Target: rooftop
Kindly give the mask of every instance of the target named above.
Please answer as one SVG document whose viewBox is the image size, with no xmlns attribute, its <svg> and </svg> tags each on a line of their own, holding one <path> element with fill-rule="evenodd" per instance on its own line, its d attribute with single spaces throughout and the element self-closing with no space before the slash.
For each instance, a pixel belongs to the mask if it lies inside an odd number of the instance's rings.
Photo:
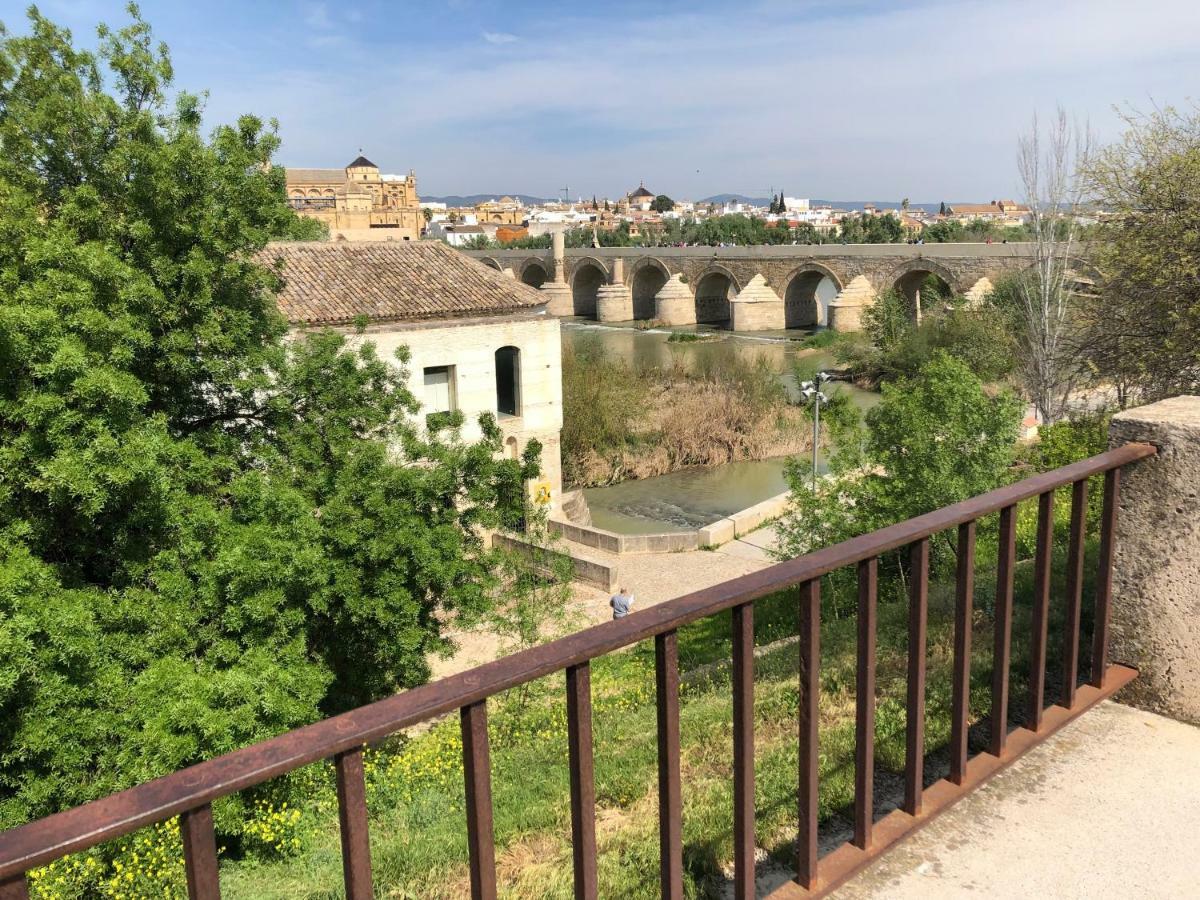
<svg viewBox="0 0 1200 900">
<path fill-rule="evenodd" d="M 345 325 L 364 315 L 374 321 L 414 321 L 537 310 L 546 300 L 534 289 L 460 253 L 441 242 L 380 241 L 376 242 L 284 242 L 271 244 L 260 254 L 265 263 L 279 262 L 284 286 L 277 299 L 280 310 L 292 325 Z"/>
</svg>

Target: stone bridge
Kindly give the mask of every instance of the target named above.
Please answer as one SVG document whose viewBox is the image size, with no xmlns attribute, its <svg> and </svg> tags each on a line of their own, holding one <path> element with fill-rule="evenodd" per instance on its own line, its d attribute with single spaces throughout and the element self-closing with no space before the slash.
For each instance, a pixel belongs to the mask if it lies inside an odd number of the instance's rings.
<svg viewBox="0 0 1200 900">
<path fill-rule="evenodd" d="M 730 247 L 583 248 L 564 251 L 558 235 L 555 248 L 543 251 L 518 250 L 466 251 L 470 255 L 547 293 L 550 313 L 561 316 L 580 316 L 606 322 L 654 319 L 669 325 L 712 323 L 743 331 L 826 326 L 839 330 L 857 330 L 861 311 L 882 291 L 894 288 L 906 294 L 915 312 L 920 310 L 920 289 L 932 275 L 953 292 L 977 301 L 990 291 L 998 277 L 1028 269 L 1033 264 L 1033 244 L 945 244 L 797 245 Z"/>
</svg>

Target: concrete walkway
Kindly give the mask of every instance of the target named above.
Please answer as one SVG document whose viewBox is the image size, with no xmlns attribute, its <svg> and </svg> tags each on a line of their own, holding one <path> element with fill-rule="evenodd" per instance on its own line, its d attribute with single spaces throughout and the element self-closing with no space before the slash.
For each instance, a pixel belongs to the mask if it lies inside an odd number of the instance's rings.
<svg viewBox="0 0 1200 900">
<path fill-rule="evenodd" d="M 841 900 L 885 897 L 894 900 L 944 898 L 1193 898 L 1200 895 L 1200 728 L 1107 701 L 1090 711 L 892 850 L 833 895 Z"/>
<path fill-rule="evenodd" d="M 621 584 L 633 591 L 636 601 L 635 609 L 640 609 L 774 565 L 769 552 L 775 538 L 773 528 L 767 526 L 714 550 L 699 550 L 660 554 L 617 555 L 591 548 L 581 548 L 580 553 L 588 558 L 606 561 L 617 566 Z M 451 634 L 458 648 L 449 659 L 430 659 L 434 680 L 492 661 L 503 650 L 494 634 L 481 630 Z M 572 632 L 610 619 L 609 593 L 577 581 L 573 586 L 567 631 Z"/>
</svg>

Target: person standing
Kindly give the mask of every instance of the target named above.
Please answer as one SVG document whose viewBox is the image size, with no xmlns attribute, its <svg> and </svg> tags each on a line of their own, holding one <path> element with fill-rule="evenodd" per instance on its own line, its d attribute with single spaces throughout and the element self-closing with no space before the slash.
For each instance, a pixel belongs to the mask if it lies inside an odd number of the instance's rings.
<svg viewBox="0 0 1200 900">
<path fill-rule="evenodd" d="M 613 620 L 622 618 L 628 615 L 631 611 L 635 599 L 633 594 L 629 593 L 625 587 L 620 587 L 618 593 L 614 595 L 610 599 L 610 605 L 613 611 Z"/>
</svg>

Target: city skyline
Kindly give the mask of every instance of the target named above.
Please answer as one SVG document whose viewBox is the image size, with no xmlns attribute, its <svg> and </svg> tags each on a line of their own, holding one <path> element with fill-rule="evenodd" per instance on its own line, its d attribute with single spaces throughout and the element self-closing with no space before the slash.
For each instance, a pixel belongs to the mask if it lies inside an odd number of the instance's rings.
<svg viewBox="0 0 1200 900">
<path fill-rule="evenodd" d="M 398 9 L 382 3 L 209 4 L 201 12 L 163 2 L 142 3 L 143 14 L 172 51 L 178 89 L 209 91 L 205 119 L 210 126 L 248 112 L 279 119 L 283 144 L 277 161 L 290 166 L 342 166 L 361 149 L 386 172 L 417 171 L 421 195 L 517 192 L 539 196 L 620 196 L 643 180 L 653 191 L 695 198 L 728 192 L 762 198 L 772 187 L 790 195 L 850 199 L 974 200 L 1016 195 L 1015 141 L 1035 111 L 1045 117 L 1060 103 L 1105 142 L 1121 131 L 1114 105 L 1184 104 L 1200 60 L 1200 11 L 1192 3 L 1156 0 L 1140 5 L 1136 16 L 1120 3 L 1008 4 L 765 2 L 729 10 L 707 3 L 666 3 L 650 14 L 631 2 L 550 10 L 528 4 L 453 0 Z M 41 11 L 91 46 L 97 21 L 117 26 L 127 20 L 118 0 L 52 0 Z M 25 31 L 24 4 L 2 2 L 0 18 L 13 33 Z"/>
</svg>

